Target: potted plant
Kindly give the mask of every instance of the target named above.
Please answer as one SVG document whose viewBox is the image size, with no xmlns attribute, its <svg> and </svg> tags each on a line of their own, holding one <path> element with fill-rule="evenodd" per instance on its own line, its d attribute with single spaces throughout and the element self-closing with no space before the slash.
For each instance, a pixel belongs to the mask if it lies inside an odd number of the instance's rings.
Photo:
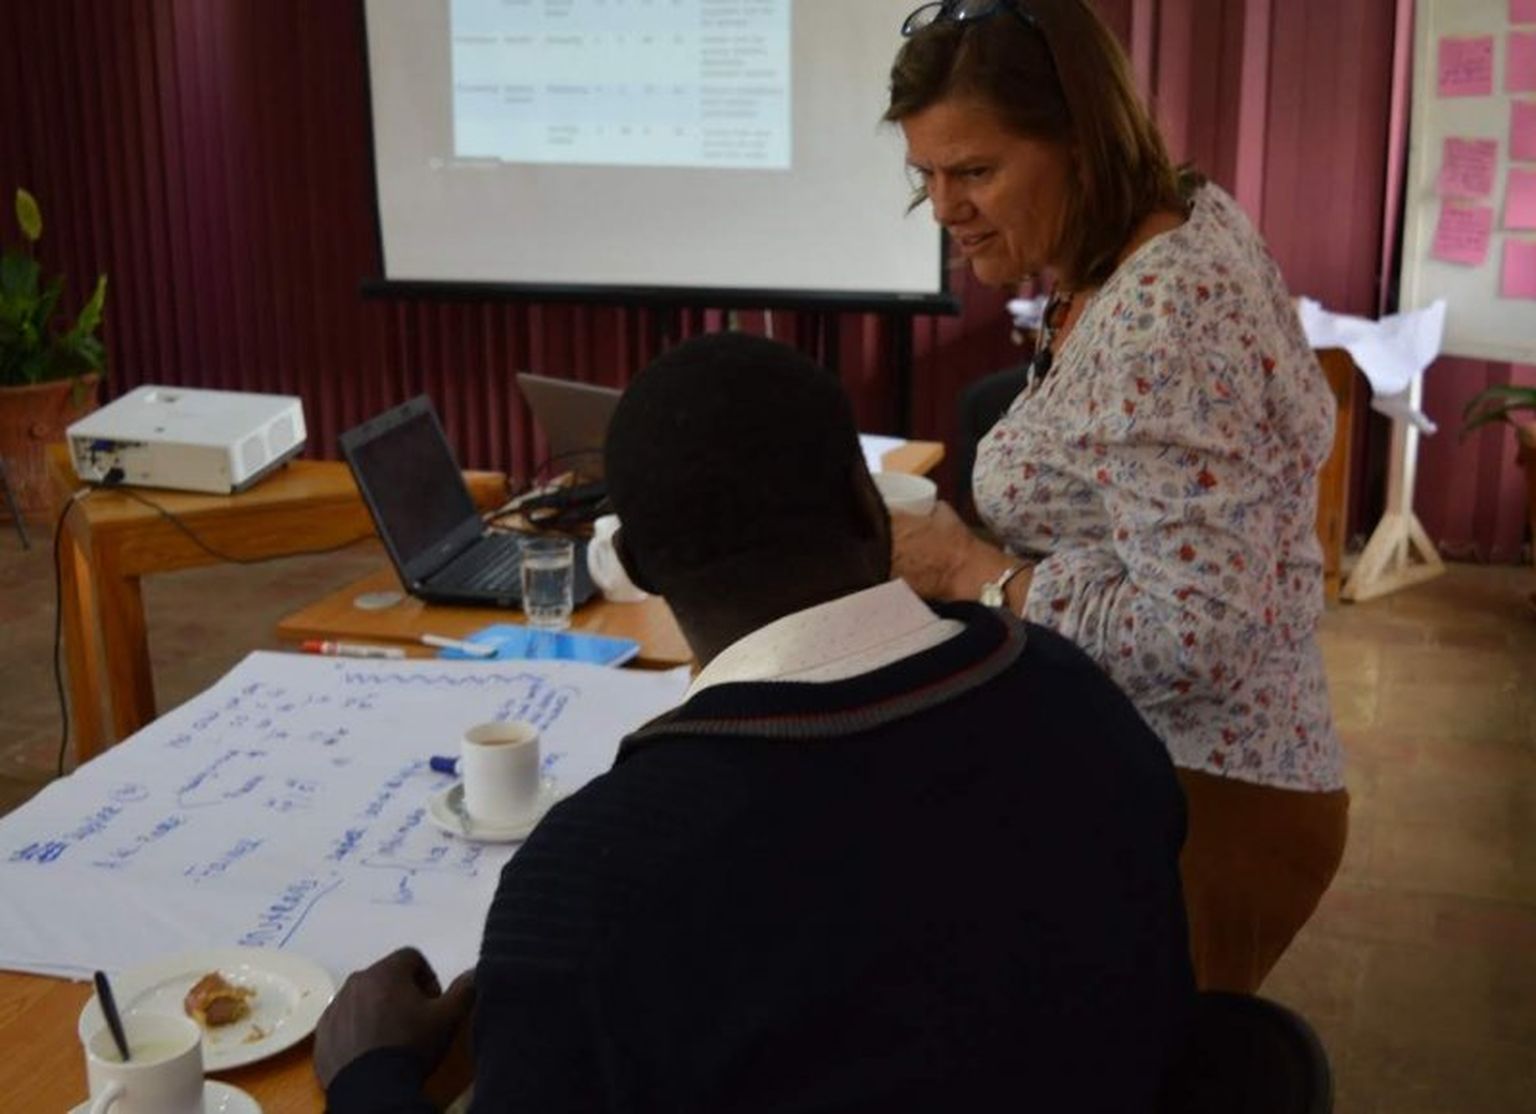
<svg viewBox="0 0 1536 1114">
<path fill-rule="evenodd" d="M 65 283 L 61 275 L 44 282 L 35 252 L 43 227 L 39 204 L 25 189 L 15 191 L 15 216 L 22 242 L 6 246 L 0 256 L 0 460 L 20 512 L 29 517 L 45 515 L 53 505 L 46 478 L 45 446 L 63 439 L 65 427 L 95 407 L 96 390 L 105 361 L 105 349 L 96 335 L 101 323 L 107 278 L 99 275 L 93 291 L 72 322 L 59 310 Z"/>
<path fill-rule="evenodd" d="M 1465 407 L 1463 433 L 1493 423 L 1507 422 L 1514 427 L 1519 445 L 1517 459 L 1524 466 L 1527 485 L 1528 520 L 1532 537 L 1532 558 L 1536 564 L 1536 420 L 1520 420 L 1513 416 L 1526 411 L 1536 416 L 1536 386 L 1509 384 L 1490 386 L 1472 398 Z M 1536 607 L 1536 595 L 1532 596 L 1532 604 Z"/>
</svg>

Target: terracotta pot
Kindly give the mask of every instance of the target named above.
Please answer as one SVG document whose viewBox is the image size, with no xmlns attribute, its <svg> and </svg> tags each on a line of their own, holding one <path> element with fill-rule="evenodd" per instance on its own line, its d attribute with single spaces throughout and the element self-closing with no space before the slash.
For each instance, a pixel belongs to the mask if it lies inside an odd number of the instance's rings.
<svg viewBox="0 0 1536 1114">
<path fill-rule="evenodd" d="M 0 458 L 4 461 L 13 497 L 23 516 L 30 520 L 47 520 L 56 511 L 57 501 L 48 480 L 45 453 L 47 444 L 63 441 L 65 428 L 96 408 L 100 375 L 93 374 L 81 377 L 78 390 L 74 379 L 51 381 L 33 385 L 0 387 Z M 0 500 L 0 521 L 9 517 L 8 508 Z"/>
</svg>

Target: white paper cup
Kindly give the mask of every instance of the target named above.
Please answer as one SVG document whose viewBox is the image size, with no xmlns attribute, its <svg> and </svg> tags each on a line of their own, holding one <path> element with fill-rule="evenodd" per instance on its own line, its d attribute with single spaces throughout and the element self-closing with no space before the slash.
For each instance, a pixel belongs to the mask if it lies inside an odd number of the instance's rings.
<svg viewBox="0 0 1536 1114">
<path fill-rule="evenodd" d="M 122 1061 L 109 1029 L 104 1025 L 84 1042 L 84 1047 L 92 1114 L 200 1114 L 203 1110 L 203 1068 L 200 1027 L 189 1018 L 166 1014 L 134 1014 L 123 1019 L 131 1060 Z"/>
<path fill-rule="evenodd" d="M 460 772 L 464 788 L 464 805 L 471 818 L 490 825 L 519 823 L 532 812 L 540 790 L 540 737 L 537 728 L 524 721 L 483 723 L 470 728 L 462 735 Z"/>
<path fill-rule="evenodd" d="M 624 603 L 644 601 L 649 595 L 632 583 L 619 559 L 613 538 L 621 523 L 617 515 L 603 515 L 593 522 L 593 534 L 586 551 L 588 569 L 593 581 L 601 589 L 607 601 Z"/>
<path fill-rule="evenodd" d="M 937 495 L 937 485 L 928 478 L 904 473 L 884 471 L 873 473 L 872 478 L 883 500 L 890 511 L 924 516 L 932 512 L 936 503 Z"/>
</svg>

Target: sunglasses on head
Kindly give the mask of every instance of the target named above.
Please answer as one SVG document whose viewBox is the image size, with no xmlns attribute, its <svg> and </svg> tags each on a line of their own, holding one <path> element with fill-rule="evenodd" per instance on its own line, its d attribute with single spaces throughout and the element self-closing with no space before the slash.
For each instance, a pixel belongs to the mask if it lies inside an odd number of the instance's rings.
<svg viewBox="0 0 1536 1114">
<path fill-rule="evenodd" d="M 1038 29 L 1037 20 L 1015 0 L 938 0 L 938 2 L 925 3 L 910 13 L 902 24 L 901 33 L 904 37 L 909 37 L 931 25 L 948 22 L 965 23 L 986 19 L 1003 10 L 1009 11 L 1028 27 Z"/>
</svg>

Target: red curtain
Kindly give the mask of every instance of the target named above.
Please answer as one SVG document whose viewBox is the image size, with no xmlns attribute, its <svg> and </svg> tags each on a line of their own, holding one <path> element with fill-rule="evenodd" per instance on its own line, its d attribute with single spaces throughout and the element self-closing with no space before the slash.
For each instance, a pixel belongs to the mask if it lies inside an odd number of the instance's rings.
<svg viewBox="0 0 1536 1114">
<path fill-rule="evenodd" d="M 725 325 L 725 313 L 487 302 L 363 300 L 358 283 L 377 274 L 360 0 L 41 0 L 0 4 L 0 194 L 24 184 L 38 195 L 45 214 L 44 263 L 67 274 L 77 300 L 100 270 L 109 274 L 110 392 L 152 382 L 298 393 L 303 398 L 315 455 L 334 456 L 337 432 L 413 393 L 433 395 L 464 463 L 526 474 L 541 452 L 510 376 L 522 370 L 621 384 L 671 337 Z M 1125 39 L 1178 157 L 1193 159 L 1255 215 L 1294 291 L 1346 312 L 1373 313 L 1380 297 L 1395 0 L 1100 0 L 1099 8 Z M 889 321 L 867 314 L 774 314 L 774 333 L 838 369 L 866 430 L 898 430 L 897 359 L 905 347 L 913 354 L 909 433 L 955 443 L 955 397 L 966 382 L 1016 361 L 1001 293 L 978 288 L 962 270 L 953 276 L 965 308 L 959 317 L 917 318 L 904 345 Z M 1454 434 L 1428 441 L 1420 483 L 1422 513 L 1436 535 L 1507 547 L 1514 521 L 1507 470 L 1492 468 L 1480 442 L 1475 496 L 1447 496 L 1436 453 L 1450 452 Z M 1430 413 L 1449 404 L 1442 392 L 1516 374 L 1485 365 L 1428 379 Z M 763 332 L 763 314 L 742 313 L 741 326 Z M 1481 503 L 1494 508 L 1473 521 L 1462 512 Z"/>
</svg>

